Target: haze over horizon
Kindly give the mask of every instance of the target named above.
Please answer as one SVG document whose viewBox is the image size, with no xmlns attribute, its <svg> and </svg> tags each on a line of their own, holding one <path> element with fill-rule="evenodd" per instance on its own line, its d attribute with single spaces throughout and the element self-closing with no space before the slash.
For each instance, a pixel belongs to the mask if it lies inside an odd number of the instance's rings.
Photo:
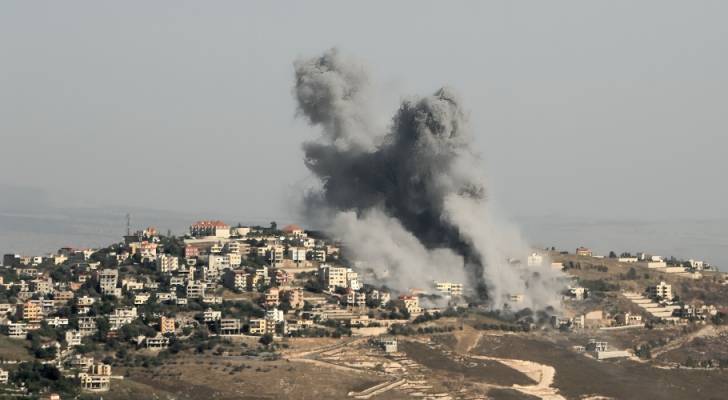
<svg viewBox="0 0 728 400">
<path fill-rule="evenodd" d="M 0 142 L 5 150 L 0 158 L 0 212 L 30 210 L 37 215 L 54 208 L 89 208 L 144 209 L 207 217 L 238 217 L 245 221 L 296 220 L 295 204 L 314 177 L 303 167 L 301 141 L 315 137 L 314 130 L 295 118 L 292 62 L 335 45 L 367 62 L 381 86 L 379 117 L 388 121 L 402 94 L 418 95 L 447 85 L 459 93 L 468 112 L 478 152 L 482 154 L 489 183 L 489 197 L 507 216 L 543 221 L 538 229 L 524 225 L 526 235 L 550 245 L 547 227 L 574 221 L 711 221 L 715 250 L 727 245 L 728 188 L 723 182 L 728 163 L 723 153 L 728 143 L 726 114 L 728 26 L 724 22 L 728 4 L 718 2 L 684 3 L 667 1 L 587 3 L 580 2 L 443 4 L 423 2 L 387 3 L 386 14 L 373 6 L 327 2 L 292 4 L 286 9 L 265 3 L 225 3 L 224 7 L 206 7 L 193 2 L 130 2 L 107 4 L 88 2 L 61 3 L 8 2 L 0 15 L 0 45 L 5 50 L 0 75 Z M 600 237 L 584 238 L 574 231 L 572 241 L 599 246 Z M 606 232 L 618 242 L 620 229 Z M 3 241 L 0 250 L 16 251 Z M 557 235 L 567 242 L 568 229 Z"/>
</svg>

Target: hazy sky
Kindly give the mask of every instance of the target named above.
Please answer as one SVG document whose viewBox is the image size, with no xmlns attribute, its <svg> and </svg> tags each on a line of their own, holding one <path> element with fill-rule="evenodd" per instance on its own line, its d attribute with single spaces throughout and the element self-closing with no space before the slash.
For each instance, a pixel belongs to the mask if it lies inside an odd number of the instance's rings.
<svg viewBox="0 0 728 400">
<path fill-rule="evenodd" d="M 509 215 L 677 218 L 715 218 L 728 216 L 726 175 L 728 139 L 728 2 L 664 1 L 487 2 L 311 2 L 51 1 L 47 2 L 5 1 L 0 8 L 0 183 L 41 188 L 72 204 L 136 206 L 197 213 L 212 217 L 217 213 L 259 218 L 291 215 L 290 204 L 313 179 L 302 165 L 300 143 L 316 133 L 296 116 L 292 94 L 293 62 L 297 57 L 314 55 L 334 45 L 368 63 L 382 95 L 378 105 L 382 118 L 389 118 L 402 97 L 430 93 L 445 84 L 456 89 L 464 99 L 491 184 L 491 195 Z"/>
</svg>

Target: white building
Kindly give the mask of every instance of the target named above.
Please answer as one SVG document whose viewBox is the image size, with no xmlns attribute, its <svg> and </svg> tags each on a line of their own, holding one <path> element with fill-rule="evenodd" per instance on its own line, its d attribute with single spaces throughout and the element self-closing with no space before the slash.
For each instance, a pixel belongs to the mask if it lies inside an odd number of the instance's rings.
<svg viewBox="0 0 728 400">
<path fill-rule="evenodd" d="M 104 364 L 95 364 L 90 367 L 87 372 L 79 373 L 78 377 L 80 381 L 82 389 L 87 391 L 98 392 L 108 391 L 110 388 L 111 366 Z"/>
<path fill-rule="evenodd" d="M 7 323 L 8 332 L 8 336 L 12 338 L 25 339 L 27 335 L 27 323 Z"/>
<path fill-rule="evenodd" d="M 203 312 L 203 318 L 204 322 L 213 322 L 221 320 L 222 315 L 221 311 L 217 311 L 213 310 L 209 308 Z"/>
<path fill-rule="evenodd" d="M 120 296 L 120 290 L 117 290 L 118 276 L 118 270 L 114 269 L 103 269 L 99 274 L 99 287 L 102 294 L 109 295 Z"/>
<path fill-rule="evenodd" d="M 699 271 L 704 269 L 705 267 L 705 263 L 702 261 L 690 259 L 688 261 L 691 267 L 692 268 Z"/>
<path fill-rule="evenodd" d="M 400 296 L 399 298 L 403 303 L 405 308 L 409 314 L 413 315 L 422 313 L 422 309 L 419 304 L 419 298 L 416 296 Z"/>
<path fill-rule="evenodd" d="M 65 339 L 68 346 L 69 347 L 79 346 L 82 344 L 82 340 L 83 336 L 81 334 L 78 330 L 68 330 L 65 334 Z"/>
<path fill-rule="evenodd" d="M 186 298 L 204 298 L 206 285 L 202 282 L 191 281 L 187 283 L 186 290 Z"/>
<path fill-rule="evenodd" d="M 333 290 L 337 287 L 345 288 L 348 286 L 347 277 L 348 272 L 347 268 L 341 267 L 334 267 L 329 265 L 323 264 L 319 270 L 319 274 L 323 285 L 329 289 L 329 290 Z"/>
<path fill-rule="evenodd" d="M 543 256 L 537 253 L 532 253 L 527 259 L 527 265 L 530 267 L 536 266 L 536 267 L 544 265 L 543 264 Z"/>
<path fill-rule="evenodd" d="M 351 306 L 362 307 L 366 307 L 366 294 L 361 292 L 350 289 L 347 294 L 345 300 L 347 305 Z"/>
<path fill-rule="evenodd" d="M 442 294 L 449 296 L 457 297 L 458 296 L 462 296 L 463 292 L 463 286 L 461 283 L 445 282 L 435 282 L 435 289 Z"/>
<path fill-rule="evenodd" d="M 157 256 L 156 261 L 157 270 L 161 273 L 169 273 L 177 270 L 179 265 L 179 261 L 177 257 L 166 254 L 161 254 Z"/>
<path fill-rule="evenodd" d="M 288 255 L 290 259 L 297 263 L 301 263 L 306 261 L 306 248 L 302 247 L 289 247 L 288 251 Z"/>
<path fill-rule="evenodd" d="M 190 232 L 193 237 L 205 237 L 230 238 L 230 226 L 219 220 L 204 220 L 197 222 L 190 227 Z"/>
<path fill-rule="evenodd" d="M 673 296 L 672 289 L 671 285 L 662 281 L 657 285 L 648 287 L 647 291 L 650 298 L 660 298 L 664 300 L 672 300 Z"/>
<path fill-rule="evenodd" d="M 149 300 L 152 294 L 148 293 L 140 293 L 135 295 L 134 300 L 134 304 L 137 305 L 141 305 L 146 304 Z"/>
<path fill-rule="evenodd" d="M 114 331 L 119 329 L 125 325 L 132 323 L 137 317 L 137 309 L 134 307 L 129 307 L 127 308 L 119 308 L 114 311 L 108 318 L 110 327 L 110 330 Z"/>
<path fill-rule="evenodd" d="M 583 300 L 586 296 L 587 292 L 586 288 L 582 287 L 569 287 L 569 291 L 572 296 L 574 296 L 575 299 L 579 300 Z"/>
<path fill-rule="evenodd" d="M 266 311 L 265 318 L 268 321 L 272 321 L 275 323 L 279 323 L 284 321 L 285 320 L 283 311 L 276 308 L 272 308 L 274 309 L 268 310 Z"/>
<path fill-rule="evenodd" d="M 347 269 L 346 277 L 347 283 L 346 282 L 346 287 L 351 289 L 357 291 L 361 289 L 361 285 L 358 279 L 358 273 L 349 268 L 350 269 Z"/>
</svg>

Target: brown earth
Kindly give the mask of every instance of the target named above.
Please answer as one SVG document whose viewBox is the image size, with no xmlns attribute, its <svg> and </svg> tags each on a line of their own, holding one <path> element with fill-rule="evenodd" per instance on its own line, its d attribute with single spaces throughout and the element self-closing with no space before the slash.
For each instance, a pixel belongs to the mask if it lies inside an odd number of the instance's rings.
<svg viewBox="0 0 728 400">
<path fill-rule="evenodd" d="M 576 399 L 588 396 L 603 396 L 619 399 L 656 399 L 673 400 L 697 397 L 704 399 L 726 399 L 725 395 L 728 391 L 728 373 L 720 371 L 699 371 L 656 368 L 650 365 L 629 360 L 609 361 L 599 361 L 574 352 L 562 343 L 544 340 L 533 335 L 514 335 L 492 336 L 486 335 L 472 353 L 498 357 L 523 359 L 553 366 L 556 370 L 554 385 L 565 398 Z"/>
</svg>

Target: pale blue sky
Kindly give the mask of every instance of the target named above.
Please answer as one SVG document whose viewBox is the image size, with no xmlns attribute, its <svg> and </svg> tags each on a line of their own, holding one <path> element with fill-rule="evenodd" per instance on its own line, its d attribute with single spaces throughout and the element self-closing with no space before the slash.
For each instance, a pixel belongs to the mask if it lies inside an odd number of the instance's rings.
<svg viewBox="0 0 728 400">
<path fill-rule="evenodd" d="M 401 97 L 430 93 L 442 85 L 454 87 L 464 99 L 491 184 L 491 197 L 511 216 L 593 216 L 601 218 L 716 218 L 728 216 L 726 193 L 728 106 L 728 3 L 717 1 L 661 1 L 403 2 L 309 2 L 53 1 L 45 2 L 5 1 L 0 7 L 0 184 L 42 188 L 64 203 L 159 208 L 214 217 L 214 213 L 252 218 L 291 216 L 291 203 L 311 179 L 301 163 L 300 142 L 316 134 L 296 117 L 291 93 L 293 60 L 335 46 L 369 63 L 382 94 L 378 108 L 387 119 Z"/>
</svg>

